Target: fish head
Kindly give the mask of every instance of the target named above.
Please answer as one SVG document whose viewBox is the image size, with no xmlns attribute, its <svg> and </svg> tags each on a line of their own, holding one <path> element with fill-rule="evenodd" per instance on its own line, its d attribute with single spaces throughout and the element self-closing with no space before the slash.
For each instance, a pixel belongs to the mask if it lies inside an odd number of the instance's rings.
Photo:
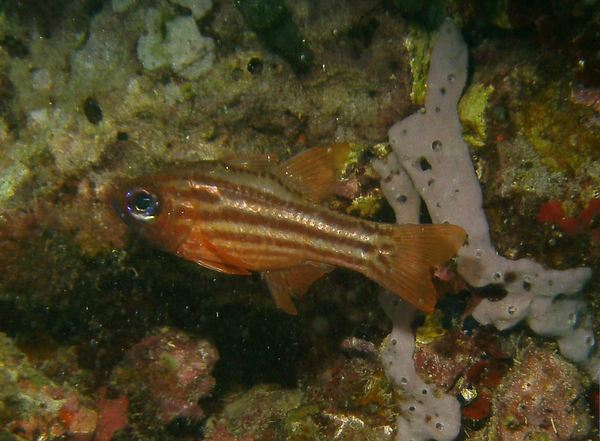
<svg viewBox="0 0 600 441">
<path fill-rule="evenodd" d="M 110 198 L 110 202 L 118 215 L 136 234 L 155 246 L 168 252 L 175 252 L 180 241 L 177 236 L 176 221 L 176 214 L 173 209 L 173 199 L 166 187 L 167 181 L 158 176 L 146 176 L 141 178 L 121 180 L 114 183 Z"/>
</svg>

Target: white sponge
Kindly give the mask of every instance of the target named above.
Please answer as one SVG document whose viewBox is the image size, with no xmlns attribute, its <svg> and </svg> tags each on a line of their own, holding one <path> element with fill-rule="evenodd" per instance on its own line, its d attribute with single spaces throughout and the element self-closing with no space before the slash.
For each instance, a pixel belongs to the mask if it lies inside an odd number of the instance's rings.
<svg viewBox="0 0 600 441">
<path fill-rule="evenodd" d="M 390 159 L 386 165 L 379 164 L 378 168 L 382 175 L 382 188 L 391 205 L 400 211 L 403 199 L 390 186 L 395 175 L 406 173 L 418 193 L 425 202 L 434 223 L 452 223 L 462 227 L 468 232 L 468 244 L 458 252 L 458 272 L 471 286 L 480 287 L 492 284 L 501 285 L 508 294 L 500 301 L 483 300 L 474 310 L 473 317 L 484 325 L 491 324 L 500 330 L 509 328 L 526 318 L 532 329 L 542 335 L 558 337 L 561 352 L 573 361 L 580 362 L 587 358 L 594 343 L 590 320 L 586 319 L 584 305 L 580 299 L 553 301 L 560 295 L 572 297 L 581 290 L 591 276 L 590 268 L 579 268 L 561 271 L 548 269 L 529 259 L 511 260 L 499 256 L 491 242 L 487 220 L 482 205 L 482 193 L 472 164 L 468 147 L 462 136 L 462 128 L 458 117 L 457 106 L 467 78 L 467 47 L 453 21 L 446 19 L 440 29 L 440 35 L 432 51 L 427 84 L 427 94 L 424 109 L 395 124 L 388 133 L 395 159 Z M 400 168 L 394 167 L 394 161 L 399 162 Z"/>
<path fill-rule="evenodd" d="M 414 351 L 415 339 L 411 326 L 416 310 L 391 294 L 381 293 L 380 302 L 393 323 L 393 330 L 384 342 L 381 356 L 386 375 L 391 379 L 400 393 L 403 397 L 400 408 L 400 413 L 397 419 L 398 441 L 427 441 L 433 439 L 439 441 L 450 441 L 456 438 L 461 428 L 461 416 L 459 403 L 455 397 L 427 384 L 420 378 L 415 369 L 412 355 Z"/>
</svg>

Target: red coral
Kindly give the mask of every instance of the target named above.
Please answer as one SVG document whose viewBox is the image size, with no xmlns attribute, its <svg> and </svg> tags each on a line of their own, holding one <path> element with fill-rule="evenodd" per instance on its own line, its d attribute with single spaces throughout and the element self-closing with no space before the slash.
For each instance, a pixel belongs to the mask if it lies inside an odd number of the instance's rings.
<svg viewBox="0 0 600 441">
<path fill-rule="evenodd" d="M 594 226 L 594 221 L 596 217 L 600 215 L 600 199 L 593 199 L 580 215 L 576 217 L 567 217 L 561 202 L 557 200 L 548 201 L 540 206 L 538 212 L 537 220 L 542 223 L 548 222 L 556 224 L 565 234 L 569 235 L 586 234 L 590 234 L 592 240 L 597 243 L 600 243 L 600 227 Z"/>
<path fill-rule="evenodd" d="M 565 217 L 565 214 L 561 202 L 557 200 L 552 200 L 541 205 L 539 208 L 537 219 L 540 222 L 548 222 L 559 223 L 563 221 Z"/>
<path fill-rule="evenodd" d="M 502 368 L 497 364 L 493 363 L 491 359 L 481 359 L 470 368 L 466 373 L 466 377 L 471 383 L 475 383 L 490 388 L 494 388 L 500 384 L 506 370 Z"/>
<path fill-rule="evenodd" d="M 466 406 L 462 408 L 462 417 L 475 421 L 480 421 L 490 416 L 491 412 L 491 397 L 489 393 L 483 392 L 485 393 L 480 394 L 477 398 Z"/>
</svg>

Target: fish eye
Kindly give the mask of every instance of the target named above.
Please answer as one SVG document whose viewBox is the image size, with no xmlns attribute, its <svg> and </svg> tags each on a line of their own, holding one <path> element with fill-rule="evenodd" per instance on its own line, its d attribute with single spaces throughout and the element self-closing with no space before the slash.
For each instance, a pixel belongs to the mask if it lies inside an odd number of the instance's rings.
<svg viewBox="0 0 600 441">
<path fill-rule="evenodd" d="M 159 204 L 157 196 L 144 189 L 135 189 L 137 190 L 128 191 L 126 195 L 127 203 L 127 212 L 133 217 L 139 220 L 148 221 L 154 219 L 158 212 Z"/>
</svg>

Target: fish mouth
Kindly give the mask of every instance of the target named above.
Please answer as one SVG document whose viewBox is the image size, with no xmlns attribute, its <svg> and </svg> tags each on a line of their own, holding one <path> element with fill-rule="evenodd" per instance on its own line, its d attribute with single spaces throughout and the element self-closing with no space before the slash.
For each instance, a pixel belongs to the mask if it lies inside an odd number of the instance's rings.
<svg viewBox="0 0 600 441">
<path fill-rule="evenodd" d="M 126 220 L 128 219 L 126 214 L 127 212 L 123 205 L 122 201 L 120 201 L 117 199 L 111 199 L 111 204 L 113 208 L 113 209 L 117 214 L 121 220 L 122 220 L 126 223 L 130 223 Z"/>
<path fill-rule="evenodd" d="M 128 224 L 128 211 L 126 205 L 127 204 L 125 196 L 125 192 L 123 190 L 124 186 L 114 182 L 109 184 L 105 194 L 105 200 L 107 204 L 111 206 L 114 211 L 119 217 L 123 221 Z"/>
</svg>

